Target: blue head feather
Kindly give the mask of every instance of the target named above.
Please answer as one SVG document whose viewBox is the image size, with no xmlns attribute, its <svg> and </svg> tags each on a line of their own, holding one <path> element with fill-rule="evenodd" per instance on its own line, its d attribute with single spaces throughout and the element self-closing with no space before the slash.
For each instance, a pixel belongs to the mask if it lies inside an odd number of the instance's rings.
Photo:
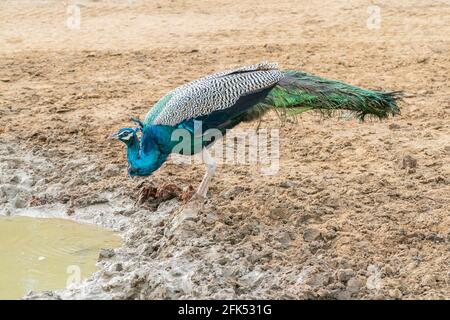
<svg viewBox="0 0 450 320">
<path fill-rule="evenodd" d="M 139 128 L 122 128 L 116 133 L 110 136 L 125 143 L 127 147 L 127 158 L 129 165 L 128 172 L 130 176 L 147 176 L 151 174 L 161 166 L 166 161 L 168 154 L 161 151 L 153 135 L 154 134 L 144 133 L 140 142 L 137 133 L 143 129 Z"/>
<path fill-rule="evenodd" d="M 109 138 L 111 138 L 119 140 L 123 142 L 128 146 L 133 144 L 137 142 L 139 145 L 139 140 L 137 136 L 137 132 L 140 130 L 138 128 L 134 129 L 130 128 L 122 128 L 115 133 Z"/>
</svg>

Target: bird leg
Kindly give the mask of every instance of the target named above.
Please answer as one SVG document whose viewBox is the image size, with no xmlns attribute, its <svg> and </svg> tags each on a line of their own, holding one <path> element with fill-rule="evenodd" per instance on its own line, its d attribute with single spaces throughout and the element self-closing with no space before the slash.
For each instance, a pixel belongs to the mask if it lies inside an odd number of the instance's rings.
<svg viewBox="0 0 450 320">
<path fill-rule="evenodd" d="M 202 198 L 206 198 L 206 197 L 210 182 L 215 172 L 217 164 L 209 152 L 205 147 L 202 152 L 202 154 L 203 160 L 206 166 L 206 172 L 196 192 L 196 195 L 202 197 Z"/>
<path fill-rule="evenodd" d="M 206 172 L 197 190 L 189 201 L 181 206 L 177 211 L 176 216 L 197 216 L 199 212 L 203 209 L 209 185 L 212 178 L 215 172 L 216 166 L 216 161 L 212 157 L 208 150 L 205 147 L 202 152 L 202 158 L 206 166 Z"/>
</svg>

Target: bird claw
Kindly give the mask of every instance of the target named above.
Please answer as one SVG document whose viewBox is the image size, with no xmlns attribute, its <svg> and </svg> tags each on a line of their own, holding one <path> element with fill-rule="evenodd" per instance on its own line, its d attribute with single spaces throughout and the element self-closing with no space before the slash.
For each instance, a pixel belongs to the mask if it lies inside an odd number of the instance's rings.
<svg viewBox="0 0 450 320">
<path fill-rule="evenodd" d="M 202 204 L 202 205 L 206 202 L 208 198 L 202 195 L 197 192 L 195 192 L 190 199 L 189 202 L 197 202 Z"/>
<path fill-rule="evenodd" d="M 201 195 L 197 193 L 194 193 L 194 194 L 188 201 L 183 203 L 179 208 L 177 211 L 176 215 L 178 215 L 184 212 L 190 212 L 190 214 L 196 214 L 201 211 L 204 207 L 207 198 L 206 198 Z"/>
</svg>

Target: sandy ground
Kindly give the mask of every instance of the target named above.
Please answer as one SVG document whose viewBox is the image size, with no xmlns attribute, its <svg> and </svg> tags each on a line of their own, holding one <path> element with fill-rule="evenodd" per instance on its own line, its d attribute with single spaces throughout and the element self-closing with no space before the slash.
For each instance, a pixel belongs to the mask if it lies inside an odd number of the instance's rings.
<svg viewBox="0 0 450 320">
<path fill-rule="evenodd" d="M 101 254 L 100 270 L 85 284 L 55 293 L 31 293 L 28 298 L 97 298 L 134 299 L 175 298 L 450 299 L 450 179 L 450 79 L 450 1 L 410 1 L 398 4 L 390 1 L 377 1 L 382 17 L 378 28 L 371 28 L 372 1 L 359 0 L 345 1 L 314 0 L 304 1 L 208 1 L 174 0 L 170 1 L 106 0 L 79 1 L 80 27 L 70 19 L 75 9 L 66 1 L 5 1 L 0 2 L 0 210 L 3 214 L 60 215 L 115 228 L 124 234 L 125 247 Z M 220 165 L 204 209 L 197 212 L 175 201 L 134 205 L 142 182 L 156 186 L 170 182 L 183 188 L 198 185 L 205 170 L 199 165 L 179 166 L 169 162 L 150 178 L 133 180 L 127 177 L 124 147 L 107 141 L 106 137 L 119 128 L 130 125 L 126 115 L 144 116 L 150 106 L 171 88 L 208 73 L 264 60 L 279 62 L 282 67 L 302 70 L 365 87 L 406 91 L 401 116 L 388 121 L 360 123 L 338 119 L 323 119 L 313 114 L 305 114 L 296 122 L 282 124 L 274 114 L 265 117 L 262 128 L 280 128 L 280 171 L 275 176 L 263 176 L 254 166 Z"/>
</svg>

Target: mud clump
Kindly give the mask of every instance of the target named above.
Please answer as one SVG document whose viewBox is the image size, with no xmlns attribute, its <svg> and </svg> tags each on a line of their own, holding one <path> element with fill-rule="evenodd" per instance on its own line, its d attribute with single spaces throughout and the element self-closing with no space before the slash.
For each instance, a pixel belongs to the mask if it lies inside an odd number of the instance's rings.
<svg viewBox="0 0 450 320">
<path fill-rule="evenodd" d="M 155 207 L 161 203 L 175 198 L 183 202 L 186 202 L 191 199 L 194 193 L 194 188 L 190 185 L 183 189 L 175 184 L 164 184 L 158 187 L 148 183 L 143 182 L 135 188 L 135 192 L 139 195 L 136 201 L 137 206 L 138 205 L 148 204 L 150 206 Z"/>
</svg>

